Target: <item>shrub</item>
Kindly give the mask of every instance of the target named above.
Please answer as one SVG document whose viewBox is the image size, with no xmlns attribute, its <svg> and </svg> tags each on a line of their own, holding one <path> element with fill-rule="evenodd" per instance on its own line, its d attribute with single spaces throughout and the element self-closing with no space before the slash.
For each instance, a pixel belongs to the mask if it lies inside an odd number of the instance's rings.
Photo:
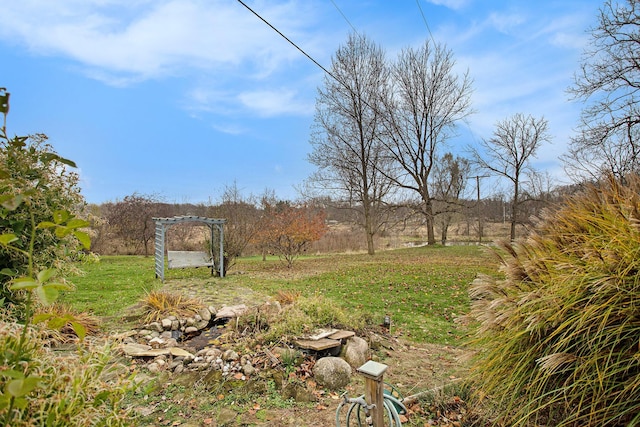
<svg viewBox="0 0 640 427">
<path fill-rule="evenodd" d="M 28 257 L 25 252 L 31 251 L 33 264 L 52 266 L 62 271 L 68 270 L 73 255 L 80 246 L 72 234 L 64 235 L 56 234 L 53 228 L 39 228 L 37 239 L 31 239 L 33 228 L 44 221 L 51 221 L 56 212 L 65 211 L 72 215 L 82 208 L 83 200 L 78 185 L 78 175 L 66 166 L 74 166 L 72 162 L 57 155 L 52 146 L 46 143 L 47 139 L 46 135 L 41 134 L 25 137 L 8 138 L 3 130 L 0 134 L 0 234 L 13 233 L 18 239 L 11 242 L 12 246 L 23 251 L 12 250 L 0 244 L 0 297 L 4 297 L 7 303 L 16 304 L 20 302 L 19 294 L 8 290 L 8 282 L 14 277 L 26 274 L 28 269 Z"/>
<path fill-rule="evenodd" d="M 33 314 L 35 304 L 50 305 L 57 299 L 60 290 L 73 289 L 63 278 L 66 262 L 80 244 L 89 250 L 90 239 L 88 234 L 80 230 L 90 224 L 72 214 L 74 202 L 82 199 L 73 185 L 74 179 L 67 174 L 64 165 L 74 166 L 73 162 L 60 157 L 51 150 L 40 150 L 37 146 L 29 145 L 27 136 L 8 139 L 3 126 L 0 132 L 0 271 L 5 277 L 1 282 L 3 294 L 0 299 L 23 296 L 22 326 L 7 318 L 16 310 L 0 310 L 0 422 L 2 426 L 21 426 L 44 425 L 49 426 L 130 425 L 128 411 L 121 411 L 121 400 L 128 390 L 128 384 L 114 381 L 119 375 L 113 376 L 108 383 L 102 375 L 110 357 L 109 348 L 97 352 L 88 346 L 78 348 L 78 353 L 69 355 L 53 354 L 45 348 L 51 341 L 34 332 L 33 323 L 47 322 L 48 327 L 58 329 L 69 325 L 81 342 L 87 333 L 87 327 L 69 312 L 52 312 Z M 8 109 L 8 94 L 0 87 L 0 111 L 6 116 Z"/>
<path fill-rule="evenodd" d="M 640 426 L 640 309 L 640 179 L 632 177 L 624 185 L 614 180 L 572 198 L 555 212 L 548 212 L 527 240 L 505 245 L 506 255 L 502 258 L 505 280 L 479 277 L 471 287 L 472 315 L 479 323 L 475 343 L 480 346 L 473 365 L 474 376 L 483 392 L 495 399 L 499 407 L 499 424 L 523 427 L 532 423 L 559 426 Z"/>
</svg>

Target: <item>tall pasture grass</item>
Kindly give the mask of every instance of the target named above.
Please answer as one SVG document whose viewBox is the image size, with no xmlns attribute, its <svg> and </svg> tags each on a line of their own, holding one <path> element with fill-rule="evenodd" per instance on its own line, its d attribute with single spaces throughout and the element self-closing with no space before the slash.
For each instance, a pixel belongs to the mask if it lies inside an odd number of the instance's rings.
<svg viewBox="0 0 640 427">
<path fill-rule="evenodd" d="M 509 426 L 550 425 L 559 426 L 640 426 L 640 181 L 636 176 L 623 185 L 612 179 L 573 198 L 557 210 L 547 212 L 532 234 L 524 240 L 503 245 L 502 264 L 506 280 L 497 280 L 488 276 L 479 276 L 470 287 L 472 302 L 471 316 L 480 323 L 474 341 L 478 349 L 471 369 L 480 389 L 499 405 L 495 424 Z"/>
</svg>

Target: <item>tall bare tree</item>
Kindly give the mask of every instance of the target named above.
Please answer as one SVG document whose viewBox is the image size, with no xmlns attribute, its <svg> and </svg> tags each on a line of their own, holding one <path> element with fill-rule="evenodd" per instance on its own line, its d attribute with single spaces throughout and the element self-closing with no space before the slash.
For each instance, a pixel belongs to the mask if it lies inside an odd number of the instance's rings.
<svg viewBox="0 0 640 427">
<path fill-rule="evenodd" d="M 587 105 L 582 112 L 579 133 L 571 142 L 569 153 L 565 158 L 568 165 L 581 175 L 600 176 L 604 173 L 612 173 L 616 176 L 624 177 L 628 172 L 640 172 L 640 3 L 636 0 L 615 1 L 607 0 L 599 11 L 598 24 L 591 29 L 591 43 L 585 51 L 581 67 L 569 92 L 576 99 L 586 101 Z"/>
<path fill-rule="evenodd" d="M 528 201 L 520 196 L 526 192 L 527 183 L 526 178 L 527 174 L 534 172 L 530 162 L 543 142 L 547 142 L 551 139 L 548 129 L 548 122 L 543 118 L 536 118 L 518 113 L 511 117 L 497 123 L 493 137 L 480 143 L 480 147 L 471 147 L 475 163 L 481 168 L 510 181 L 513 186 L 511 205 L 510 239 L 514 240 L 516 236 L 516 225 L 521 221 L 520 216 L 523 202 Z"/>
<path fill-rule="evenodd" d="M 391 189 L 393 166 L 381 141 L 383 116 L 382 99 L 386 92 L 389 73 L 383 50 L 363 35 L 351 34 L 345 45 L 339 47 L 332 60 L 331 75 L 325 77 L 323 87 L 318 90 L 314 128 L 311 138 L 312 151 L 308 160 L 319 168 L 308 181 L 314 188 L 319 188 L 335 200 L 348 201 L 351 208 L 356 209 L 366 236 L 368 254 L 375 254 L 374 237 L 385 223 L 385 198 Z"/>
<path fill-rule="evenodd" d="M 441 44 L 433 44 L 427 41 L 418 49 L 408 48 L 403 50 L 392 68 L 394 88 L 386 103 L 388 148 L 401 172 L 394 180 L 395 184 L 402 188 L 416 193 L 420 200 L 420 211 L 425 217 L 428 244 L 435 244 L 434 219 L 434 197 L 430 189 L 430 180 L 439 151 L 454 134 L 457 124 L 472 112 L 471 105 L 472 82 L 467 73 L 459 75 L 454 71 L 455 62 L 452 51 Z"/>
</svg>

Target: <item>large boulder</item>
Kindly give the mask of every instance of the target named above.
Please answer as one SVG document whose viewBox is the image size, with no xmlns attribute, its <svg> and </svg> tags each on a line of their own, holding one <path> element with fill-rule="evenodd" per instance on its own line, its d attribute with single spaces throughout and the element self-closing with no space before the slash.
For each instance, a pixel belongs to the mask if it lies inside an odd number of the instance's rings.
<svg viewBox="0 0 640 427">
<path fill-rule="evenodd" d="M 353 336 L 347 340 L 344 350 L 343 358 L 348 362 L 350 366 L 357 369 L 364 364 L 368 360 L 369 350 L 369 346 L 366 340 L 357 336 Z"/>
<path fill-rule="evenodd" d="M 315 364 L 313 370 L 313 374 L 316 381 L 319 384 L 330 390 L 338 390 L 345 387 L 349 383 L 352 371 L 351 366 L 344 359 L 337 357 L 325 357 L 318 360 Z"/>
</svg>

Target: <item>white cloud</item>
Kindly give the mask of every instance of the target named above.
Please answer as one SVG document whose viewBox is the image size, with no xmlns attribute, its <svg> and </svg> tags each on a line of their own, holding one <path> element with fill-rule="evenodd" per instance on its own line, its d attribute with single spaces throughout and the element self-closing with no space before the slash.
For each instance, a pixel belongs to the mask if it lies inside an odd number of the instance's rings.
<svg viewBox="0 0 640 427">
<path fill-rule="evenodd" d="M 243 105 L 264 117 L 268 117 L 285 114 L 290 115 L 310 115 L 313 111 L 313 105 L 303 100 L 298 99 L 298 93 L 289 89 L 283 89 L 281 90 L 262 90 L 240 93 L 239 99 Z"/>
<path fill-rule="evenodd" d="M 245 127 L 234 123 L 215 123 L 211 126 L 219 132 L 231 135 L 239 135 L 244 133 L 248 130 Z"/>
<path fill-rule="evenodd" d="M 492 12 L 488 17 L 485 22 L 484 26 L 495 29 L 500 32 L 508 34 L 517 29 L 525 22 L 525 18 L 521 14 L 517 13 L 509 12 L 510 13 L 502 12 Z"/>
<path fill-rule="evenodd" d="M 450 9 L 457 10 L 461 9 L 468 5 L 470 2 L 470 0 L 426 0 L 430 3 L 446 7 Z"/>
<path fill-rule="evenodd" d="M 116 82 L 122 73 L 139 78 L 151 78 L 174 74 L 190 68 L 208 69 L 242 67 L 254 70 L 256 76 L 267 75 L 292 60 L 299 59 L 299 53 L 292 48 L 282 48 L 286 42 L 256 17 L 238 3 L 219 0 L 168 0 L 149 2 L 142 1 L 134 2 L 120 0 L 84 2 L 77 0 L 57 0 L 53 2 L 30 0 L 10 0 L 3 5 L 3 25 L 0 31 L 0 37 L 25 45 L 32 51 L 39 54 L 58 55 L 70 58 L 87 67 L 93 75 L 108 80 L 108 73 L 114 73 Z M 278 25 L 283 32 L 304 37 L 300 29 L 313 14 L 305 13 L 305 8 L 294 1 L 274 5 L 266 2 L 258 4 L 261 14 Z"/>
</svg>

